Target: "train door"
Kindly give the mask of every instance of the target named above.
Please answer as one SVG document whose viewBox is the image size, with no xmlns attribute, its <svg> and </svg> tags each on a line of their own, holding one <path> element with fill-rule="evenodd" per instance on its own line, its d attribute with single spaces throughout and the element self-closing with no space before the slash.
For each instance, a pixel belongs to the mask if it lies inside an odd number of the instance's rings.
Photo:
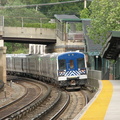
<svg viewBox="0 0 120 120">
<path fill-rule="evenodd" d="M 75 59 L 71 58 L 67 59 L 67 71 L 72 71 L 77 70 L 76 62 Z"/>
</svg>

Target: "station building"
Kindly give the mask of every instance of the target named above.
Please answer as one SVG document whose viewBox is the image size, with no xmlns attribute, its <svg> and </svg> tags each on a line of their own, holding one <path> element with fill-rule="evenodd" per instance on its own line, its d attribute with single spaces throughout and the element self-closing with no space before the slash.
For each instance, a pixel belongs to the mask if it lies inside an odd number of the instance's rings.
<svg viewBox="0 0 120 120">
<path fill-rule="evenodd" d="M 64 14 L 60 15 L 56 14 L 55 16 L 54 14 L 55 20 L 52 20 L 48 22 L 51 23 L 55 22 L 56 26 L 55 37 L 56 35 L 56 42 L 57 43 L 48 45 L 47 44 L 46 49 L 44 45 L 35 45 L 31 44 L 29 47 L 29 53 L 40 53 L 41 55 L 41 50 L 43 54 L 44 52 L 49 53 L 57 52 L 57 53 L 61 52 L 74 51 L 79 50 L 81 52 L 85 52 L 86 50 L 85 42 L 84 39 L 84 35 L 82 29 L 82 20 L 76 16 L 74 15 L 68 15 Z"/>
<path fill-rule="evenodd" d="M 61 52 L 72 51 L 79 50 L 80 52 L 84 52 L 85 50 L 85 46 L 84 37 L 82 29 L 82 23 L 81 19 L 74 15 L 68 15 L 64 14 L 58 15 L 60 14 L 56 14 L 54 15 L 56 22 L 56 41 L 57 41 L 54 47 L 54 51 L 51 52 Z M 49 51 L 51 51 L 50 49 Z"/>
</svg>

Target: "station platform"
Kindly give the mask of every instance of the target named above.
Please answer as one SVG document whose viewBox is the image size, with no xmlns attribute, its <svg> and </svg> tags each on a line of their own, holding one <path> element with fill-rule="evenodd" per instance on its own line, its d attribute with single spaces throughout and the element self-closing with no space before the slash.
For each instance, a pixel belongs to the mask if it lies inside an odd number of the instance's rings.
<svg viewBox="0 0 120 120">
<path fill-rule="evenodd" d="M 120 120 L 120 80 L 100 80 L 102 81 L 98 81 L 100 82 L 100 86 L 98 91 L 94 97 L 84 108 L 74 119 L 75 120 Z"/>
</svg>

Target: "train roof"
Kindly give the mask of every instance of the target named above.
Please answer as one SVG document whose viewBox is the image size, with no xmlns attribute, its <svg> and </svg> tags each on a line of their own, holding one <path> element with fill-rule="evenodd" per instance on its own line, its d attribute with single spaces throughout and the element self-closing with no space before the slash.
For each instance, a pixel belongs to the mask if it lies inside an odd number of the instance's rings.
<svg viewBox="0 0 120 120">
<path fill-rule="evenodd" d="M 26 57 L 27 54 L 6 54 L 6 57 Z"/>
<path fill-rule="evenodd" d="M 39 54 L 6 54 L 7 57 L 34 57 L 32 58 L 37 57 L 52 57 L 50 58 L 55 57 L 65 56 L 69 54 L 78 54 L 76 55 L 80 54 L 78 55 L 84 55 L 84 53 L 75 51 L 71 51 L 69 52 L 55 53 L 49 53 L 41 55 Z"/>
<path fill-rule="evenodd" d="M 71 51 L 67 52 L 59 53 L 61 54 L 67 54 L 71 53 L 78 54 L 84 54 L 84 53 L 76 51 Z"/>
<path fill-rule="evenodd" d="M 75 50 L 75 52 L 73 51 L 71 52 L 65 52 L 58 55 L 59 58 L 63 56 L 68 56 L 69 54 L 73 54 L 77 56 L 82 56 L 80 57 L 84 56 L 84 53 L 80 52 L 76 52 Z"/>
<path fill-rule="evenodd" d="M 56 57 L 65 56 L 69 54 L 78 54 L 76 55 L 80 54 L 78 55 L 84 55 L 84 53 L 75 51 L 69 51 L 71 52 L 66 52 L 58 53 L 54 53 L 43 55 L 47 57 L 47 56 L 52 57 Z"/>
</svg>

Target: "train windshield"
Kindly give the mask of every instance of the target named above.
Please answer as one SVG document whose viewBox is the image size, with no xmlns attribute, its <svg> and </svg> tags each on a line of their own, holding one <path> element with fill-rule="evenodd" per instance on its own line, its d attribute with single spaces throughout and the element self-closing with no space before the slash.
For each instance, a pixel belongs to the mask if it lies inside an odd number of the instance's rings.
<svg viewBox="0 0 120 120">
<path fill-rule="evenodd" d="M 59 69 L 66 69 L 66 64 L 64 59 L 60 59 L 62 60 L 59 60 Z"/>
<path fill-rule="evenodd" d="M 78 68 L 85 68 L 85 65 L 84 58 L 78 58 L 77 60 Z"/>
</svg>

